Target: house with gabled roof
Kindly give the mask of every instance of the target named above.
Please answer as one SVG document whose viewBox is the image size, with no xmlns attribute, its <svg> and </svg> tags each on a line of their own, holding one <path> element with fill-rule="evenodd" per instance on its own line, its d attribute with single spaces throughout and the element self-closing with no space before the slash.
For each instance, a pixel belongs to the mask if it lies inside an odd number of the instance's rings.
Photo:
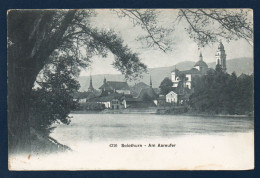
<svg viewBox="0 0 260 178">
<path fill-rule="evenodd" d="M 178 100 L 178 94 L 172 91 L 171 91 L 166 95 L 165 99 L 166 97 L 166 102 L 169 103 L 173 103 L 177 104 Z"/>
<path fill-rule="evenodd" d="M 150 87 L 148 88 L 142 88 L 140 92 L 137 97 L 138 98 L 143 101 L 151 101 L 156 105 L 157 105 L 157 101 L 158 95 L 154 90 L 152 86 L 152 80 L 150 75 Z"/>
<path fill-rule="evenodd" d="M 112 93 L 117 93 L 129 95 L 131 94 L 130 89 L 130 88 L 127 83 L 128 82 L 114 81 L 106 81 L 106 78 L 104 78 L 104 81 L 102 86 L 98 88 L 102 91 L 102 95 L 108 95 Z"/>
</svg>

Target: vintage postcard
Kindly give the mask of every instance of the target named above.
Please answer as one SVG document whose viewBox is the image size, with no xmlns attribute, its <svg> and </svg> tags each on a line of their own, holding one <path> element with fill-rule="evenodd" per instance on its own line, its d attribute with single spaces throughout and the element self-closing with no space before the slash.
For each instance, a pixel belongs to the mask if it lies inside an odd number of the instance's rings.
<svg viewBox="0 0 260 178">
<path fill-rule="evenodd" d="M 245 170 L 254 169 L 254 97 L 253 10 L 249 9 L 77 9 L 47 10 L 8 10 L 7 15 L 8 99 L 8 165 L 10 171 L 29 170 Z"/>
</svg>

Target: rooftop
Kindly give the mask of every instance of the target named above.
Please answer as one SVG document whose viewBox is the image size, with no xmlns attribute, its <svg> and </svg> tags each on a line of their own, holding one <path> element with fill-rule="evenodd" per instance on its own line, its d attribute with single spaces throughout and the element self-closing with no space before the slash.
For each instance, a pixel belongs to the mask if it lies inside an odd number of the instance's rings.
<svg viewBox="0 0 260 178">
<path fill-rule="evenodd" d="M 153 89 L 154 88 L 145 88 L 141 90 L 138 96 L 138 98 L 143 98 L 146 94 L 150 97 L 152 98 L 150 99 L 156 99 L 158 96 Z"/>
<path fill-rule="evenodd" d="M 208 66 L 203 60 L 199 60 L 199 61 L 195 63 L 194 67 L 198 66 L 201 67 L 208 67 Z"/>
<path fill-rule="evenodd" d="M 181 71 L 182 74 L 201 74 L 201 73 L 198 69 L 194 68 L 193 68 L 189 70 Z"/>
<path fill-rule="evenodd" d="M 117 90 L 130 90 L 130 88 L 127 83 L 127 82 L 110 81 L 109 81 L 108 81 L 102 85 L 99 89 L 114 90 L 114 89 Z"/>
<path fill-rule="evenodd" d="M 88 102 L 108 102 L 114 99 L 120 99 L 125 95 L 122 94 L 114 93 L 112 94 L 111 94 L 107 96 L 97 97 L 89 99 Z"/>
</svg>

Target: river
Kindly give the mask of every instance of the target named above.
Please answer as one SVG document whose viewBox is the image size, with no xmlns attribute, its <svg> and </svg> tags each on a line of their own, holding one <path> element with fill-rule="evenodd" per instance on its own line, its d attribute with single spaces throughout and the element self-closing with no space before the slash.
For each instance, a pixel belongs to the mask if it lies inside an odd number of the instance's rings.
<svg viewBox="0 0 260 178">
<path fill-rule="evenodd" d="M 176 115 L 167 115 L 145 114 L 71 114 L 72 117 L 70 125 L 59 125 L 55 130 L 52 136 L 60 142 L 66 144 L 70 145 L 71 141 L 75 142 L 88 141 L 94 142 L 101 141 L 111 141 L 143 139 L 167 138 L 167 139 L 185 135 L 223 135 L 227 133 L 248 132 L 253 130 L 253 118 L 212 117 L 200 117 Z"/>
<path fill-rule="evenodd" d="M 254 122 L 253 118 L 212 117 L 201 117 L 169 115 L 143 114 L 72 114 L 71 123 L 68 125 L 61 124 L 56 127 L 51 135 L 57 141 L 70 147 L 73 151 L 63 153 L 43 155 L 38 154 L 31 155 L 29 160 L 28 155 L 10 158 L 10 164 L 13 170 L 245 170 L 254 168 Z M 170 146 L 168 147 L 158 147 L 163 144 Z M 121 145 L 131 145 L 123 147 Z"/>
</svg>

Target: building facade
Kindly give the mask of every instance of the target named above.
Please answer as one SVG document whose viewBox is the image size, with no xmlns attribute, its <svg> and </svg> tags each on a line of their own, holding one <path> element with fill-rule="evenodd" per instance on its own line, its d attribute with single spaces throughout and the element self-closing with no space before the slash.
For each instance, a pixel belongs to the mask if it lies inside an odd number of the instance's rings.
<svg viewBox="0 0 260 178">
<path fill-rule="evenodd" d="M 203 61 L 203 57 L 201 53 L 200 52 L 199 60 L 200 61 L 196 62 L 193 68 L 189 70 L 181 71 L 175 68 L 171 73 L 171 79 L 173 83 L 173 88 L 177 88 L 179 85 L 183 85 L 183 87 L 190 89 L 192 88 L 192 81 L 194 77 L 204 75 L 207 73 L 208 69 L 208 65 Z"/>
<path fill-rule="evenodd" d="M 125 102 L 125 96 L 122 94 L 116 93 L 112 93 L 112 94 L 105 96 L 101 96 L 94 98 L 91 99 L 86 102 L 89 103 L 96 103 L 103 104 L 106 109 L 121 109 L 126 107 Z"/>
<path fill-rule="evenodd" d="M 192 81 L 193 81 L 195 77 L 199 77 L 207 74 L 208 71 L 214 69 L 209 69 L 207 64 L 203 61 L 203 57 L 201 52 L 199 58 L 199 60 L 195 63 L 194 67 L 189 70 L 181 71 L 175 68 L 171 73 L 171 80 L 173 84 L 172 89 L 173 87 L 173 91 L 169 92 L 166 96 L 166 102 L 171 103 L 171 102 L 175 102 L 179 104 L 184 103 L 188 100 L 188 96 L 192 93 Z M 226 72 L 227 69 L 226 64 L 226 55 L 225 51 L 224 46 L 220 41 L 215 57 L 216 57 L 216 66 L 218 66 L 223 70 L 221 71 Z"/>
<path fill-rule="evenodd" d="M 166 95 L 166 102 L 169 103 L 173 103 L 177 104 L 178 100 L 178 94 L 172 91 L 170 92 Z"/>
</svg>

